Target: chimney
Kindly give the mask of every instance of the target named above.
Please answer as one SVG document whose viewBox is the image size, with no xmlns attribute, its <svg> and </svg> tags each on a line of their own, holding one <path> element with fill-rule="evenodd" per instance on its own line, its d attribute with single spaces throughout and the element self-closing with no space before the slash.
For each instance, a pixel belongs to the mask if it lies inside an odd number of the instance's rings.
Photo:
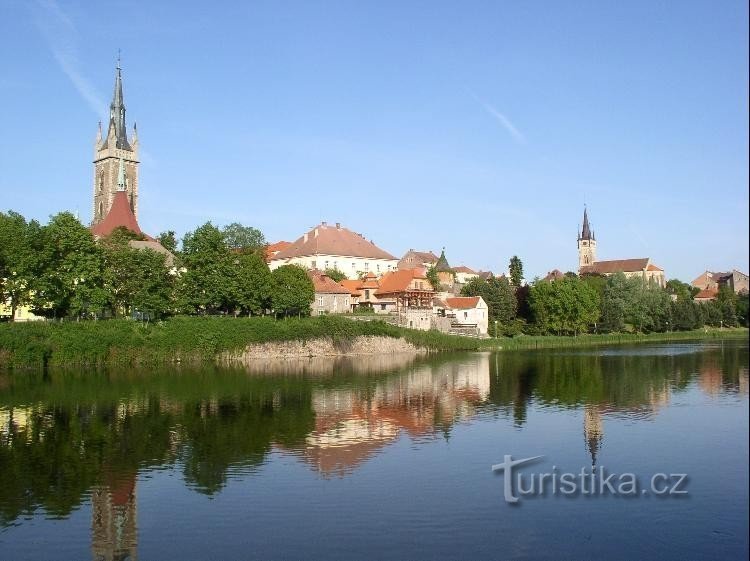
<svg viewBox="0 0 750 561">
<path fill-rule="evenodd" d="M 325 221 L 323 221 L 322 224 L 322 226 L 327 226 L 327 222 Z"/>
<path fill-rule="evenodd" d="M 341 225 L 338 221 L 336 224 L 336 229 L 339 230 L 341 229 Z"/>
</svg>

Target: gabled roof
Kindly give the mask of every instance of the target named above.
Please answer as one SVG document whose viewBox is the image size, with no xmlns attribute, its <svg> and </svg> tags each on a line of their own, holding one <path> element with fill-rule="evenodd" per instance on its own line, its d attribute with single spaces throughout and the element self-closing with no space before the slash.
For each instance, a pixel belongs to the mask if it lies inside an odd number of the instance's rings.
<svg viewBox="0 0 750 561">
<path fill-rule="evenodd" d="M 458 273 L 477 274 L 476 272 L 469 268 L 465 266 L 458 266 L 453 269 L 454 271 Z"/>
<path fill-rule="evenodd" d="M 663 269 L 653 264 L 649 264 L 647 268 L 648 271 L 662 271 L 663 273 Z"/>
<path fill-rule="evenodd" d="M 715 288 L 708 288 L 702 290 L 694 296 L 694 299 L 715 299 L 717 296 L 719 291 Z"/>
<path fill-rule="evenodd" d="M 583 274 L 587 273 L 592 274 L 610 274 L 620 272 L 640 272 L 645 270 L 649 264 L 649 258 L 638 258 L 634 259 L 630 259 L 603 261 L 598 261 L 590 265 L 580 267 L 580 272 Z"/>
<path fill-rule="evenodd" d="M 271 261 L 306 256 L 327 255 L 357 257 L 377 259 L 397 260 L 394 256 L 383 250 L 370 241 L 366 240 L 362 235 L 342 227 L 338 224 L 331 227 L 324 222 L 311 230 L 293 242 L 287 247 L 271 258 Z"/>
<path fill-rule="evenodd" d="M 371 272 L 366 274 L 359 284 L 358 288 L 363 289 L 377 289 L 380 285 L 376 275 Z"/>
<path fill-rule="evenodd" d="M 391 271 L 383 275 L 380 280 L 380 287 L 376 293 L 377 295 L 394 293 L 408 291 L 412 280 L 416 279 L 425 281 L 423 290 L 432 291 L 432 287 L 427 279 L 423 268 L 417 268 L 413 269 L 408 269 Z"/>
<path fill-rule="evenodd" d="M 138 249 L 148 249 L 165 255 L 165 262 L 168 267 L 172 267 L 174 264 L 174 254 L 168 250 L 157 240 L 147 239 L 149 240 L 130 240 L 128 244 L 131 248 Z"/>
<path fill-rule="evenodd" d="M 563 272 L 562 273 L 559 269 L 555 269 L 551 271 L 541 280 L 548 282 L 552 282 L 551 281 L 563 279 L 565 276 Z"/>
<path fill-rule="evenodd" d="M 482 297 L 477 296 L 475 297 L 452 297 L 446 298 L 445 302 L 450 308 L 455 309 L 471 309 L 476 308 L 481 298 Z"/>
<path fill-rule="evenodd" d="M 291 242 L 284 241 L 280 241 L 272 244 L 267 245 L 264 252 L 266 261 L 270 260 L 277 254 L 291 245 Z"/>
<path fill-rule="evenodd" d="M 362 294 L 359 289 L 360 289 L 361 281 L 357 280 L 344 279 L 338 283 L 346 288 L 352 296 L 359 296 Z"/>
<path fill-rule="evenodd" d="M 316 270 L 307 271 L 309 277 L 313 283 L 315 293 L 332 294 L 350 294 L 349 290 L 340 284 L 334 281 L 329 277 L 320 271 Z"/>
<path fill-rule="evenodd" d="M 132 211 L 129 202 L 126 191 L 116 191 L 109 211 L 105 218 L 91 228 L 92 233 L 97 237 L 105 237 L 109 235 L 118 227 L 123 227 L 136 234 L 145 236 L 150 240 L 154 240 L 142 232 Z"/>
</svg>

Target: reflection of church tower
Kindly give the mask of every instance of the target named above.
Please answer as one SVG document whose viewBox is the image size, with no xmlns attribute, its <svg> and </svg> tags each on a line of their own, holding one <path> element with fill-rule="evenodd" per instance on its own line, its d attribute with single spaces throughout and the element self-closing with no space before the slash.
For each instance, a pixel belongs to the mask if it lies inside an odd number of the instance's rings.
<svg viewBox="0 0 750 561">
<path fill-rule="evenodd" d="M 596 246 L 597 244 L 594 233 L 591 231 L 587 214 L 587 209 L 584 208 L 583 226 L 577 241 L 579 257 L 579 271 L 581 267 L 592 265 L 596 260 Z"/>
<path fill-rule="evenodd" d="M 592 461 L 592 466 L 596 466 L 596 459 L 598 451 L 600 450 L 603 438 L 603 426 L 600 412 L 594 405 L 587 405 L 584 409 L 584 437 L 587 449 L 591 455 Z"/>
<path fill-rule="evenodd" d="M 118 59 L 113 97 L 110 107 L 110 115 L 106 138 L 102 139 L 102 131 L 100 122 L 95 144 L 93 203 L 92 225 L 99 223 L 107 216 L 118 188 L 118 177 L 122 171 L 124 179 L 124 186 L 131 209 L 137 219 L 138 185 L 138 142 L 135 124 L 129 139 L 126 131 L 125 110 L 122 87 L 122 80 L 120 64 Z"/>
<path fill-rule="evenodd" d="M 133 475 L 111 485 L 105 485 L 93 488 L 92 497 L 92 553 L 94 561 L 137 561 L 137 531 L 136 476 Z"/>
</svg>

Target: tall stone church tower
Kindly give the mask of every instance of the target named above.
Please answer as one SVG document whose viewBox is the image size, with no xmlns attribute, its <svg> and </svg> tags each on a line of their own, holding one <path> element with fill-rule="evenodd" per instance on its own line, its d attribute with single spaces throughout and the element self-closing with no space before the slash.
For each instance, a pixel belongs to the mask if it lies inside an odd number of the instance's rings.
<svg viewBox="0 0 750 561">
<path fill-rule="evenodd" d="M 134 124 L 132 136 L 128 138 L 126 130 L 125 109 L 122 90 L 122 82 L 120 62 L 118 57 L 112 103 L 110 107 L 110 116 L 106 138 L 102 139 L 102 129 L 100 121 L 95 144 L 92 225 L 96 225 L 106 217 L 118 187 L 118 179 L 121 164 L 124 169 L 124 186 L 131 209 L 137 219 L 138 205 L 138 143 L 136 127 Z"/>
<path fill-rule="evenodd" d="M 577 241 L 579 257 L 579 268 L 593 264 L 596 260 L 596 247 L 597 243 L 593 231 L 591 230 L 587 214 L 587 210 L 585 207 L 584 211 L 583 222 L 583 226 Z"/>
</svg>

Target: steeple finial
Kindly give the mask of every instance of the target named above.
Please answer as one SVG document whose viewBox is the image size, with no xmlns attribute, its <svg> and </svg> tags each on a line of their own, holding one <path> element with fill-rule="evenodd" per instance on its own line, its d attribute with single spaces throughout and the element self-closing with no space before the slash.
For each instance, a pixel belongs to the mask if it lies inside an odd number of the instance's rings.
<svg viewBox="0 0 750 561">
<path fill-rule="evenodd" d="M 118 50 L 113 98 L 110 107 L 110 131 L 114 125 L 114 138 L 107 138 L 107 142 L 111 141 L 115 142 L 116 147 L 122 149 L 131 150 L 127 139 L 125 115 L 126 112 L 124 102 L 122 85 L 121 62 L 120 51 Z"/>
</svg>

